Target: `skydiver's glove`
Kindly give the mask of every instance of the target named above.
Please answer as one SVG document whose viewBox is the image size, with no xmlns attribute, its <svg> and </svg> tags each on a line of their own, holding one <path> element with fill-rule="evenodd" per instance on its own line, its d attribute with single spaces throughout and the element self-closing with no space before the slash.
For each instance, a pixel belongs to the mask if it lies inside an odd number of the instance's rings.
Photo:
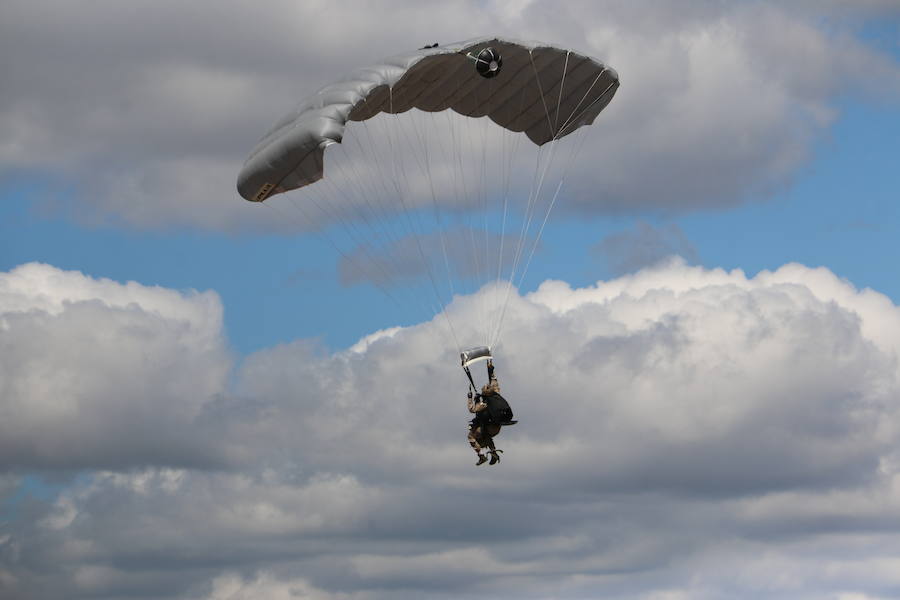
<svg viewBox="0 0 900 600">
<path fill-rule="evenodd" d="M 467 395 L 468 400 L 473 398 L 473 394 L 471 390 L 470 390 Z"/>
</svg>

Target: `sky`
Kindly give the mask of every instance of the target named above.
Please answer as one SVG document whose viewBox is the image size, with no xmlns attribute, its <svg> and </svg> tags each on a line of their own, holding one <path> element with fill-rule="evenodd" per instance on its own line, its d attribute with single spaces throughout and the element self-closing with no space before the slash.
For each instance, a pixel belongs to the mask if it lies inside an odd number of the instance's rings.
<svg viewBox="0 0 900 600">
<path fill-rule="evenodd" d="M 900 3 L 890 0 L 636 2 L 632 1 L 307 2 L 9 1 L 0 6 L 0 530 L 0 598 L 274 599 L 347 600 L 462 597 L 663 600 L 736 598 L 866 600 L 900 598 L 900 294 L 897 141 L 900 137 Z M 557 200 L 525 274 L 512 289 L 490 282 L 446 292 L 436 310 L 419 311 L 413 290 L 353 269 L 334 224 L 301 222 L 285 197 L 251 205 L 236 194 L 236 174 L 261 134 L 301 99 L 359 67 L 436 42 L 449 43 L 485 35 L 561 44 L 616 68 L 622 84 L 611 103 L 580 136 Z M 497 436 L 503 462 L 477 467 L 466 440 L 465 379 L 458 366 L 459 343 L 482 339 L 481 323 L 491 307 L 506 307 L 496 361 L 500 383 L 520 422 Z M 349 133 L 341 148 L 328 148 L 335 164 L 355 165 Z M 528 173 L 512 168 L 513 189 L 527 196 Z M 411 250 L 400 238 L 383 257 L 398 262 Z M 438 194 L 435 203 L 458 216 L 460 199 Z M 413 149 L 392 149 L 404 164 L 417 160 Z"/>
</svg>

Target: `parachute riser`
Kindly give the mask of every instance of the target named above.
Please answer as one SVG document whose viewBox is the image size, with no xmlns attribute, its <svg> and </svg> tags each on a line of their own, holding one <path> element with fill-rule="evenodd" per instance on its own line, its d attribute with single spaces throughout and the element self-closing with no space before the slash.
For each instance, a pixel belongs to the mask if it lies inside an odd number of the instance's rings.
<svg viewBox="0 0 900 600">
<path fill-rule="evenodd" d="M 470 382 L 470 386 L 472 391 L 473 392 L 477 391 L 477 387 L 475 385 L 473 377 L 468 366 L 464 366 L 463 368 Z"/>
</svg>

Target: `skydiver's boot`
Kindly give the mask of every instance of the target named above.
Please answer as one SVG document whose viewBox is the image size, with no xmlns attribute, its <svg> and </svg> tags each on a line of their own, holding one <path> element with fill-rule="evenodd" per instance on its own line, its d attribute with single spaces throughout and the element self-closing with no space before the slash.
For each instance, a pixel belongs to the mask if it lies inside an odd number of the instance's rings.
<svg viewBox="0 0 900 600">
<path fill-rule="evenodd" d="M 497 449 L 493 449 L 495 450 L 491 450 L 491 456 L 489 464 L 492 465 L 496 464 L 496 463 L 500 462 L 500 458 L 499 454 L 503 452 L 504 451 Z"/>
<path fill-rule="evenodd" d="M 484 454 L 478 453 L 478 461 L 476 462 L 476 466 L 479 466 L 484 463 L 487 462 L 488 459 Z"/>
</svg>

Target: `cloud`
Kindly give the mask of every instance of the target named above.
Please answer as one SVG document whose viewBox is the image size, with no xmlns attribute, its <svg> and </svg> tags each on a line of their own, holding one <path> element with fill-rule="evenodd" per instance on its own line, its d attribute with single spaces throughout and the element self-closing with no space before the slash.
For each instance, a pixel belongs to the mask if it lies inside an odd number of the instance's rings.
<svg viewBox="0 0 900 600">
<path fill-rule="evenodd" d="M 380 286 L 394 286 L 409 280 L 421 279 L 427 274 L 449 274 L 455 280 L 463 281 L 472 280 L 479 282 L 496 277 L 497 273 L 508 274 L 518 258 L 522 264 L 527 260 L 529 253 L 537 244 L 536 240 L 518 236 L 462 227 L 457 227 L 445 231 L 416 235 L 409 235 L 384 241 L 380 244 L 366 243 L 343 255 L 339 265 L 342 282 L 347 285 L 369 280 Z"/>
<path fill-rule="evenodd" d="M 232 387 L 221 381 L 180 383 L 204 418 L 182 420 L 173 397 L 134 394 L 126 414 L 161 405 L 169 416 L 167 446 L 177 449 L 189 438 L 198 455 L 226 454 L 228 469 L 175 463 L 157 448 L 113 465 L 100 451 L 82 451 L 73 465 L 88 470 L 51 501 L 21 500 L 24 515 L 0 529 L 0 592 L 10 598 L 151 596 L 188 599 L 298 594 L 313 598 L 443 598 L 489 594 L 494 597 L 758 598 L 889 597 L 894 589 L 900 525 L 898 374 L 900 309 L 881 293 L 856 289 L 827 270 L 791 264 L 750 277 L 739 271 L 709 270 L 674 260 L 583 289 L 548 280 L 530 295 L 512 294 L 496 362 L 501 383 L 521 422 L 496 438 L 506 453 L 500 466 L 476 468 L 465 438 L 464 380 L 444 318 L 372 334 L 350 350 L 329 354 L 306 340 L 271 348 L 248 357 L 234 372 Z M 161 370 L 125 363 L 134 331 L 165 341 L 175 327 L 188 349 L 175 362 L 209 360 L 192 375 L 231 367 L 217 343 L 216 297 L 100 280 L 31 264 L 4 276 L 4 337 L 31 356 L 15 318 L 43 322 L 44 337 L 63 336 L 86 302 L 115 324 L 116 311 L 127 311 L 130 326 L 102 328 L 124 352 L 103 355 L 87 344 L 89 358 L 50 355 L 44 386 L 61 390 L 76 365 L 84 381 L 102 379 L 118 364 L 140 382 L 159 378 Z M 490 286 L 475 295 L 458 297 L 446 310 L 461 340 L 476 338 L 476 311 L 503 296 Z M 54 413 L 22 411 L 22 400 L 5 406 L 9 433 L 29 427 L 38 447 L 62 430 Z M 109 406 L 92 399 L 83 409 L 99 425 L 76 425 L 64 433 L 89 448 L 105 448 Z M 42 387 L 32 387 L 27 396 L 38 409 L 48 404 Z M 65 408 L 82 388 L 52 396 Z M 125 420 L 122 448 L 139 435 Z M 166 377 L 178 382 L 180 369 L 169 366 Z M 213 407 L 202 400 L 219 394 Z"/>
<path fill-rule="evenodd" d="M 222 331 L 222 308 L 216 293 L 185 292 L 94 278 L 39 263 L 30 263 L 0 274 L 0 412 L 0 470 L 95 468 L 101 466 L 116 468 L 145 465 L 197 465 L 221 461 L 190 433 L 207 406 L 223 391 L 232 361 Z"/>
<path fill-rule="evenodd" d="M 264 9 L 233 3 L 195 2 L 189 12 L 178 2 L 92 3 L 88 6 L 57 2 L 50 11 L 26 2 L 4 2 L 0 44 L 5 83 L 0 100 L 0 155 L 4 176 L 61 180 L 77 190 L 68 215 L 77 220 L 124 223 L 145 229 L 186 225 L 212 230 L 285 229 L 305 226 L 277 219 L 239 199 L 234 189 L 236 173 L 256 139 L 300 98 L 358 66 L 437 40 L 444 43 L 486 34 L 564 42 L 613 65 L 622 75 L 622 89 L 593 127 L 577 160 L 560 209 L 588 214 L 674 212 L 739 203 L 749 196 L 784 187 L 807 160 L 813 144 L 838 117 L 838 98 L 859 92 L 893 101 L 900 96 L 900 69 L 894 59 L 869 46 L 859 32 L 860 22 L 890 13 L 889 3 L 782 6 L 776 3 L 697 2 L 689 8 L 648 6 L 623 1 L 566 3 L 526 2 L 407 3 L 386 1 L 364 11 L 355 3 L 269 3 Z"/>
<path fill-rule="evenodd" d="M 602 257 L 608 264 L 613 273 L 620 275 L 638 270 L 644 267 L 651 266 L 671 256 L 679 256 L 691 262 L 697 261 L 697 250 L 676 223 L 657 228 L 645 222 L 638 222 L 634 231 L 611 234 L 602 240 L 591 249 L 593 253 Z"/>
<path fill-rule="evenodd" d="M 280 579 L 267 572 L 259 572 L 251 579 L 245 579 L 236 573 L 219 576 L 214 580 L 210 592 L 194 597 L 198 600 L 254 600 L 258 598 L 264 598 L 271 600 L 348 600 L 355 596 L 349 594 L 329 593 L 318 590 L 311 586 L 302 578 L 295 578 L 286 580 Z"/>
</svg>

